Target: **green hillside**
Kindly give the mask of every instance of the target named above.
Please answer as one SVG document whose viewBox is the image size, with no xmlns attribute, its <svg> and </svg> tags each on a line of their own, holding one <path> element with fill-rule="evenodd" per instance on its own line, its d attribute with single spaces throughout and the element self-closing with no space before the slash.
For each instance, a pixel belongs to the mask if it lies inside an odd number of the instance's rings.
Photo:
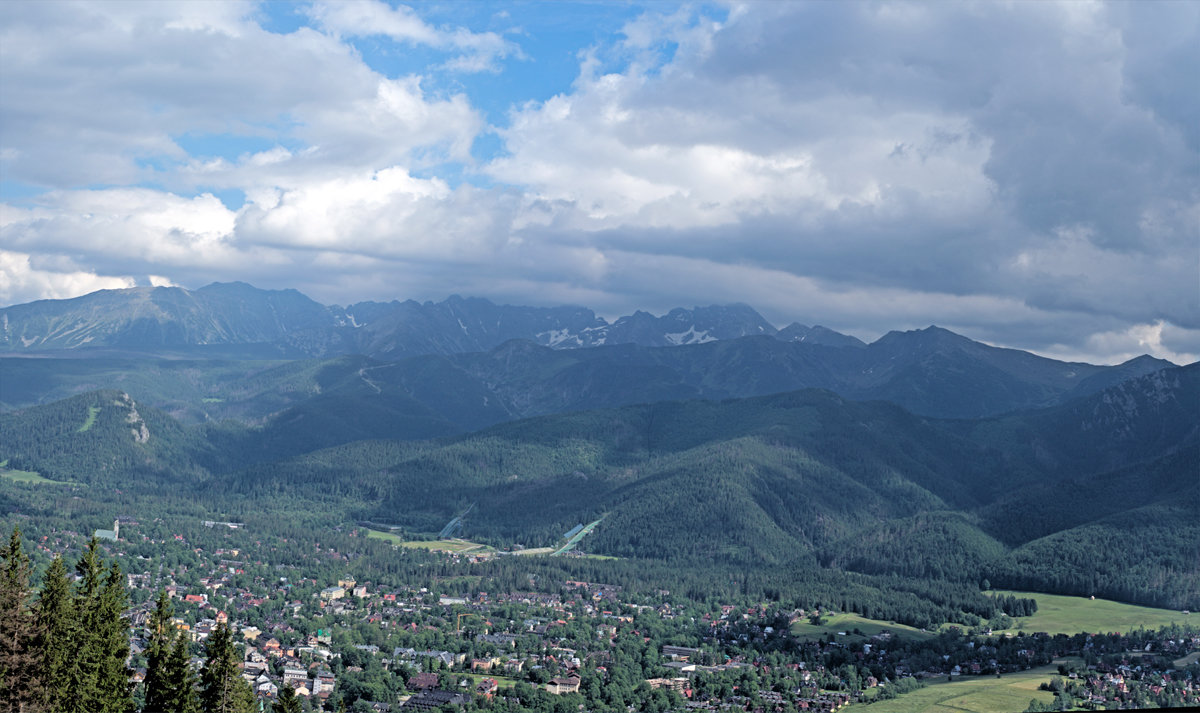
<svg viewBox="0 0 1200 713">
<path fill-rule="evenodd" d="M 1000 542 L 985 533 L 977 524 L 978 519 L 962 512 L 927 512 L 908 518 L 892 519 L 875 526 L 860 529 L 845 539 L 832 543 L 822 550 L 821 558 L 824 565 L 871 574 L 893 574 L 934 579 L 961 578 L 977 580 L 990 570 L 994 562 L 1006 554 L 1007 548 Z"/>
<path fill-rule="evenodd" d="M 199 432 L 185 429 L 176 421 L 156 410 L 139 406 L 128 394 L 118 391 L 96 391 L 16 414 L 0 414 L 0 431 L 6 436 L 0 443 L 0 459 L 8 460 L 12 469 L 34 471 L 51 480 L 80 482 L 88 484 L 110 484 L 160 480 L 185 481 L 205 478 L 215 460 L 212 447 Z"/>
<path fill-rule="evenodd" d="M 1049 594 L 1013 591 L 997 591 L 996 594 L 1023 597 L 1037 597 L 1038 611 L 1030 616 L 1014 618 L 1014 625 L 1012 629 L 996 633 L 1015 633 L 1019 630 L 1027 632 L 1045 632 L 1052 635 L 1059 634 L 1129 632 L 1138 629 L 1154 630 L 1174 624 L 1196 624 L 1200 617 L 1200 613 L 1185 613 L 1181 611 L 1138 606 L 1100 598 L 1064 596 Z"/>
<path fill-rule="evenodd" d="M 261 393 L 253 383 L 285 384 L 316 393 L 252 427 L 226 421 L 189 427 L 119 391 L 97 391 L 0 417 L 0 455 L 12 469 L 39 473 L 48 479 L 118 487 L 145 498 L 185 497 L 217 510 L 242 511 L 277 502 L 286 510 L 302 498 L 352 519 L 397 524 L 408 534 L 433 535 L 466 510 L 461 537 L 498 548 L 550 546 L 575 525 L 605 518 L 577 548 L 629 562 L 661 562 L 702 572 L 715 568 L 757 573 L 839 596 L 839 609 L 869 615 L 886 587 L 888 607 L 925 626 L 944 616 L 969 623 L 994 614 L 997 604 L 976 598 L 982 580 L 1013 589 L 1085 594 L 1169 607 L 1200 609 L 1196 466 L 1196 431 L 1175 423 L 1198 409 L 1194 369 L 1137 387 L 1138 379 L 1071 405 L 976 422 L 931 421 L 884 402 L 853 402 L 827 391 L 809 390 L 744 399 L 662 402 L 504 422 L 473 434 L 457 435 L 452 414 L 481 395 L 464 386 L 461 399 L 431 409 L 385 365 L 348 357 L 265 369 L 240 381 L 241 395 Z M 1049 468 L 1044 450 L 1004 445 L 1026 428 L 1080 434 L 1079 414 L 1088 413 L 1093 434 L 1055 443 L 1056 460 L 1114 437 L 1112 429 L 1158 434 L 1154 442 L 1113 470 L 1109 460 L 1079 455 L 1079 466 L 1060 472 Z M 1118 396 L 1138 407 L 1103 411 Z M 431 362 L 426 382 L 450 377 Z"/>
</svg>

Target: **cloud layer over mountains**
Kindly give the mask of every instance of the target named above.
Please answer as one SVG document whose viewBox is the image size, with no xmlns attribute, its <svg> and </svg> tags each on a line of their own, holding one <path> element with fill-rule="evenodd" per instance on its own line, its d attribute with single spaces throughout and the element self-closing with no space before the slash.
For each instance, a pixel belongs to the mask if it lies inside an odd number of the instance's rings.
<svg viewBox="0 0 1200 713">
<path fill-rule="evenodd" d="M 660 3 L 598 11 L 583 6 L 475 4 L 457 20 L 430 6 L 392 6 L 379 2 L 264 5 L 234 2 L 44 3 L 17 1 L 0 5 L 0 305 L 148 282 L 196 287 L 214 280 L 244 280 L 261 287 L 296 287 L 325 303 L 469 294 L 517 304 L 581 304 L 608 315 L 718 302 L 751 302 L 776 324 L 817 322 L 870 339 L 884 331 L 937 323 L 977 339 L 1063 357 L 1113 363 L 1145 351 L 1184 364 L 1200 355 L 1200 95 L 1190 74 L 1200 63 L 1200 6 L 1189 3 L 737 3 L 695 6 Z M 553 83 L 562 62 L 572 62 L 569 82 Z"/>
</svg>

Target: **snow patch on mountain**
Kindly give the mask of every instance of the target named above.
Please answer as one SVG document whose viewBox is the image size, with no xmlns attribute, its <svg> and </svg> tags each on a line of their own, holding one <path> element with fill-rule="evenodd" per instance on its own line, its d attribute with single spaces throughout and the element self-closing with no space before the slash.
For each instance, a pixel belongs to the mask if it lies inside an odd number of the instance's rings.
<svg viewBox="0 0 1200 713">
<path fill-rule="evenodd" d="M 553 348 L 579 347 L 583 344 L 582 340 L 568 328 L 556 329 L 541 332 L 535 335 L 538 343 Z"/>
<path fill-rule="evenodd" d="M 664 335 L 667 341 L 674 345 L 697 344 L 716 341 L 715 337 L 710 336 L 708 330 L 698 331 L 692 325 L 686 332 L 672 333 L 668 333 Z"/>
</svg>

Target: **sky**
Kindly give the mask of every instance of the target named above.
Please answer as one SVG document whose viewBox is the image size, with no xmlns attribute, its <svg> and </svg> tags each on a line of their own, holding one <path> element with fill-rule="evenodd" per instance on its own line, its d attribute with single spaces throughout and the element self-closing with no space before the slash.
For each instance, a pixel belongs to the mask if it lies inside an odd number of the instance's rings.
<svg viewBox="0 0 1200 713">
<path fill-rule="evenodd" d="M 1182 364 L 1200 356 L 1200 2 L 982 2 L 437 2 L 75 2 L 10 0 L 0 4 L 0 306 L 137 285 L 200 286 L 238 280 L 266 289 L 294 288 L 325 304 L 477 296 L 512 305 L 584 305 L 607 317 L 697 305 L 746 302 L 775 324 L 820 324 L 870 341 L 887 332 L 937 324 L 978 340 L 1066 359 L 1113 364 L 1146 352 Z"/>
</svg>

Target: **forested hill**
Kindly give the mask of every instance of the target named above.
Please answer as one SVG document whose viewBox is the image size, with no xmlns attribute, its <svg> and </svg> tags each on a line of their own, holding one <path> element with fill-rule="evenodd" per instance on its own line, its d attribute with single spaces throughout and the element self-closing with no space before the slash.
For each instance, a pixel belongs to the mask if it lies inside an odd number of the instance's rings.
<svg viewBox="0 0 1200 713">
<path fill-rule="evenodd" d="M 1200 366 L 1192 365 L 1133 380 L 1062 406 L 976 421 L 943 421 L 919 417 L 888 403 L 851 401 L 827 391 L 809 390 L 746 399 L 665 402 L 526 419 L 442 441 L 361 440 L 306 454 L 300 437 L 289 443 L 277 429 L 228 425 L 184 428 L 167 415 L 139 406 L 121 392 L 101 392 L 0 417 L 0 462 L 51 477 L 125 489 L 194 489 L 218 508 L 223 497 L 245 503 L 299 492 L 347 509 L 348 516 L 396 524 L 413 533 L 434 533 L 472 503 L 463 534 L 500 546 L 549 546 L 576 524 L 604 520 L 583 544 L 590 553 L 668 561 L 690 568 L 716 562 L 752 568 L 825 567 L 882 575 L 1008 586 L 1115 597 L 1150 604 L 1200 608 L 1200 522 L 1196 521 L 1200 409 Z M 1139 448 L 1123 448 L 1124 437 L 1136 440 Z M 243 465 L 257 453 L 258 465 Z"/>
</svg>

